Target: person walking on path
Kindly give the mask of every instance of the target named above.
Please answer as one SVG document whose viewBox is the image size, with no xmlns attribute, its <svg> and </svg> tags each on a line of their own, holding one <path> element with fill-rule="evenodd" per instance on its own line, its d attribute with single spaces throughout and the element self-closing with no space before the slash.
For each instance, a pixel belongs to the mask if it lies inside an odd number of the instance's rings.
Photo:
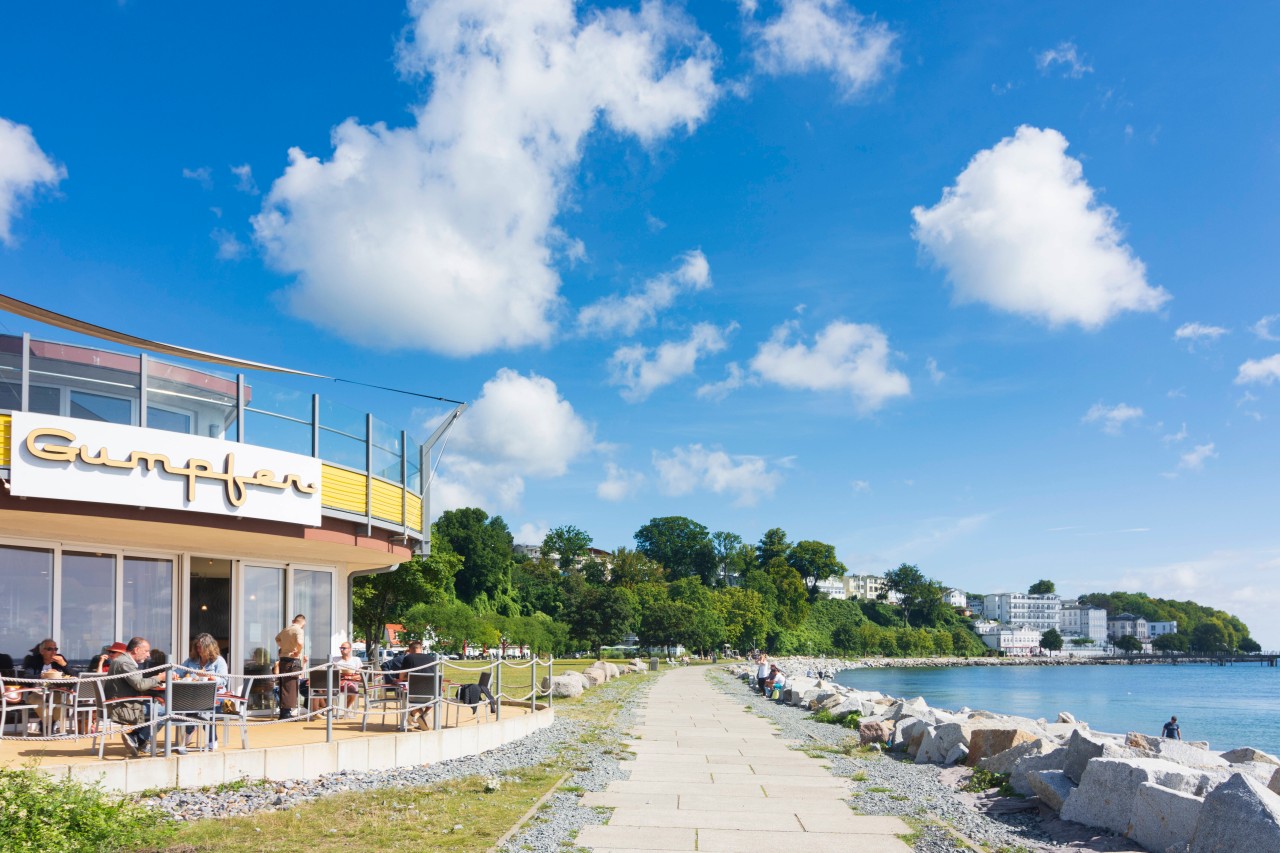
<svg viewBox="0 0 1280 853">
<path fill-rule="evenodd" d="M 299 613 L 286 628 L 277 634 L 275 641 L 279 648 L 278 672 L 280 677 L 280 696 L 279 719 L 289 719 L 297 715 L 299 692 L 300 676 L 303 666 L 304 631 L 306 622 L 305 616 Z"/>
<path fill-rule="evenodd" d="M 1176 716 L 1172 716 L 1169 722 L 1164 724 L 1162 732 L 1162 737 L 1167 738 L 1181 740 L 1180 728 Z"/>
</svg>

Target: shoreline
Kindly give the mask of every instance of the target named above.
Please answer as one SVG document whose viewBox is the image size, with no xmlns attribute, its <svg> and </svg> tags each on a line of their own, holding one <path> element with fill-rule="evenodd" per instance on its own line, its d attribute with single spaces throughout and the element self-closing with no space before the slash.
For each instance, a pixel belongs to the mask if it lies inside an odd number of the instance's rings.
<svg viewBox="0 0 1280 853">
<path fill-rule="evenodd" d="M 789 671 L 796 675 L 809 671 L 835 673 L 846 670 L 890 668 L 946 668 L 1012 666 L 1165 666 L 1217 664 L 1218 660 L 1211 658 L 1180 658 L 1167 660 L 1149 659 L 1093 659 L 1077 657 L 956 657 L 905 658 L 873 657 L 846 659 L 790 655 L 771 659 L 780 664 L 784 662 L 795 669 Z"/>
</svg>

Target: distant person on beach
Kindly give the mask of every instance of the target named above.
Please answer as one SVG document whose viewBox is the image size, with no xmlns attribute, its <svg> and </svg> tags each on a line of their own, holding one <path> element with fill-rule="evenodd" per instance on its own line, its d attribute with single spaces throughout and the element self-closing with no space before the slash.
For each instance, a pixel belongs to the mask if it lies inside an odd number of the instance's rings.
<svg viewBox="0 0 1280 853">
<path fill-rule="evenodd" d="M 767 654 L 761 653 L 758 659 L 757 674 L 757 685 L 762 695 L 768 695 L 768 689 L 766 685 L 770 674 L 770 667 Z"/>
<path fill-rule="evenodd" d="M 1164 724 L 1162 732 L 1162 737 L 1167 738 L 1181 740 L 1180 728 L 1176 716 L 1172 716 L 1169 722 Z"/>
</svg>

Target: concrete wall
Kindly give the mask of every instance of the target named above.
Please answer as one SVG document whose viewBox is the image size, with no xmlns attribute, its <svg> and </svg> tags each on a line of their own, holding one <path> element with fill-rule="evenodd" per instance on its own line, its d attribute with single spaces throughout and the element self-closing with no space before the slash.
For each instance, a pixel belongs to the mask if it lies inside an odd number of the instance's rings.
<svg viewBox="0 0 1280 853">
<path fill-rule="evenodd" d="M 106 790 L 134 793 L 150 789 L 195 788 L 242 780 L 263 780 L 310 779 L 340 770 L 367 771 L 428 764 L 478 754 L 517 740 L 552 724 L 555 710 L 549 708 L 527 715 L 479 725 L 438 731 L 370 735 L 338 741 L 245 750 L 227 750 L 154 759 L 146 758 L 65 765 L 42 765 L 37 769 L 49 775 L 99 783 Z"/>
</svg>

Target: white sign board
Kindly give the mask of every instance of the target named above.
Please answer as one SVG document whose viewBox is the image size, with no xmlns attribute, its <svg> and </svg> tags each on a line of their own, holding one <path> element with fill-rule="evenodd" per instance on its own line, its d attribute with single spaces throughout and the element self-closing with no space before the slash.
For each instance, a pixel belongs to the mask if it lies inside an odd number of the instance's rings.
<svg viewBox="0 0 1280 853">
<path fill-rule="evenodd" d="M 12 413 L 11 488 L 12 495 L 202 512 L 319 526 L 321 522 L 321 461 L 315 458 L 262 447 L 187 434 L 25 412 Z"/>
</svg>

